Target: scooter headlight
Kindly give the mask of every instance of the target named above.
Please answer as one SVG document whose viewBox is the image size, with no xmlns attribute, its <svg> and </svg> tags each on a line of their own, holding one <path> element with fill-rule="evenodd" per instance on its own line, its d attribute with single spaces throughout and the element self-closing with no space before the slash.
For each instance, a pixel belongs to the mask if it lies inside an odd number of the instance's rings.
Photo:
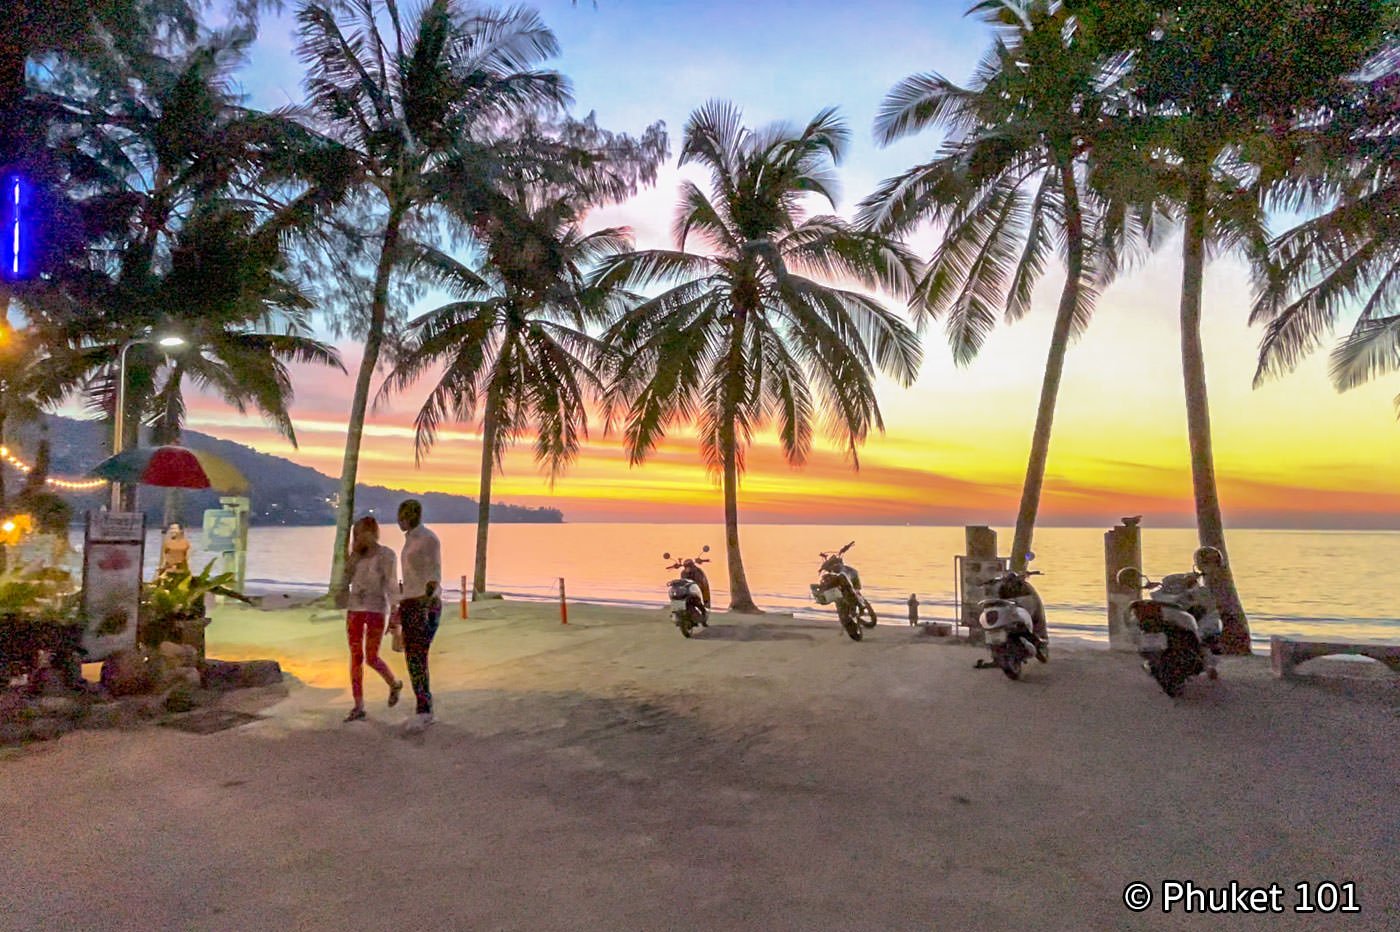
<svg viewBox="0 0 1400 932">
<path fill-rule="evenodd" d="M 999 612 L 995 609 L 989 609 L 981 614 L 979 621 L 982 627 L 989 629 L 997 626 L 999 618 Z"/>
</svg>

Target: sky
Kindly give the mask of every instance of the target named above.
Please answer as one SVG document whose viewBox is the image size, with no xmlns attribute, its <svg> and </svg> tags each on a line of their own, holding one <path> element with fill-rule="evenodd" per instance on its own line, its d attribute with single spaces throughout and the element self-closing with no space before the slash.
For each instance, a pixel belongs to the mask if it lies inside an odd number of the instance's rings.
<svg viewBox="0 0 1400 932">
<path fill-rule="evenodd" d="M 853 130 L 837 211 L 846 215 L 881 180 L 931 156 L 939 139 L 930 133 L 881 149 L 872 141 L 871 124 L 885 92 L 908 74 L 933 70 L 966 81 L 991 34 L 980 21 L 962 16 L 969 0 L 676 0 L 547 1 L 536 5 L 563 45 L 554 66 L 572 79 L 577 115 L 594 110 L 601 126 L 637 134 L 658 118 L 667 124 L 675 153 L 687 114 L 710 98 L 728 98 L 743 108 L 748 126 L 779 119 L 801 124 L 827 106 L 837 106 Z M 956 367 L 939 324 L 925 330 L 925 365 L 912 388 L 882 383 L 878 392 L 887 430 L 863 447 L 857 472 L 839 451 L 820 444 L 803 468 L 785 464 L 771 433 L 759 435 L 740 491 L 742 521 L 1009 525 L 1017 509 L 1061 276 L 1051 271 L 1038 289 L 1028 318 L 995 331 L 972 364 Z M 1217 471 L 1227 524 L 1239 527 L 1400 528 L 1400 429 L 1392 402 L 1400 387 L 1394 377 L 1339 395 L 1327 381 L 1325 352 L 1256 391 L 1251 386 L 1260 332 L 1247 324 L 1251 287 L 1244 263 L 1226 258 L 1211 263 L 1206 276 L 1203 324 Z M 1189 526 L 1193 513 L 1177 322 L 1180 269 L 1178 236 L 1102 293 L 1090 330 L 1068 351 L 1041 508 L 1041 524 L 1107 526 L 1123 515 L 1143 513 L 1147 525 Z M 523 445 L 508 456 L 493 488 L 496 501 L 561 508 L 569 521 L 720 521 L 721 492 L 701 461 L 693 432 L 676 430 L 644 465 L 630 468 L 619 440 L 595 425 L 579 462 L 552 487 Z M 189 426 L 339 475 L 352 378 L 323 370 L 297 370 L 294 416 L 300 448 L 294 449 L 253 416 L 244 419 L 215 399 L 194 399 Z M 427 386 L 374 410 L 366 429 L 359 480 L 398 488 L 476 494 L 480 459 L 474 424 L 447 430 L 423 464 L 414 464 L 411 422 Z M 292 14 L 266 18 L 249 64 L 239 77 L 251 103 L 271 108 L 301 99 Z M 671 160 L 655 187 L 589 218 L 589 226 L 628 225 L 642 247 L 671 247 L 670 224 L 679 180 L 704 178 Z M 926 259 L 936 240 L 927 230 L 910 241 Z M 359 364 L 358 346 L 340 345 L 348 370 Z"/>
</svg>

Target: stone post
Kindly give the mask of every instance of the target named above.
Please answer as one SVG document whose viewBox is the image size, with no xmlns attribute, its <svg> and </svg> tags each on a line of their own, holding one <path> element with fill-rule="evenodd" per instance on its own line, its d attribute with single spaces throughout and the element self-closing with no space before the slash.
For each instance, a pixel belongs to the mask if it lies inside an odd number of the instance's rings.
<svg viewBox="0 0 1400 932">
<path fill-rule="evenodd" d="M 1130 567 L 1141 573 L 1141 549 L 1139 517 L 1123 518 L 1123 524 L 1107 531 L 1104 536 L 1105 565 L 1107 600 L 1107 619 L 1111 650 L 1134 652 L 1138 649 L 1139 630 L 1127 613 L 1128 605 L 1141 597 L 1141 589 L 1121 586 L 1116 577 L 1121 568 Z"/>
<path fill-rule="evenodd" d="M 961 565 L 961 580 L 962 601 L 960 622 L 968 631 L 969 644 L 980 644 L 984 642 L 983 632 L 977 622 L 977 604 L 984 596 L 984 590 L 980 583 L 1004 569 L 1006 563 L 997 556 L 997 536 L 995 530 L 985 526 L 967 526 L 965 530 L 966 552 Z"/>
</svg>

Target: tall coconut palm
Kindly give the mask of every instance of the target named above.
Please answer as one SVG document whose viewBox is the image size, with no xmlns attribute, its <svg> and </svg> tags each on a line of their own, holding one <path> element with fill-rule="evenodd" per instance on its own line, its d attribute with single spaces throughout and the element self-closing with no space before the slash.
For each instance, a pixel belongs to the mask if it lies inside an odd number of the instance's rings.
<svg viewBox="0 0 1400 932">
<path fill-rule="evenodd" d="M 295 123 L 240 107 L 228 84 L 251 34 L 217 35 L 192 48 L 172 50 L 169 58 L 148 56 L 111 92 L 85 97 L 50 88 L 41 96 L 51 111 L 65 116 L 53 133 L 68 169 L 67 181 L 100 235 L 85 249 L 71 254 L 46 285 L 19 291 L 19 300 L 49 322 L 49 331 L 64 334 L 68 354 L 87 376 L 89 398 L 99 410 L 113 410 L 120 346 L 148 330 L 175 330 L 185 337 L 190 350 L 168 358 L 143 343 L 129 351 L 125 446 L 136 442 L 139 425 L 149 420 L 166 440 L 177 438 L 184 411 L 183 386 L 190 381 L 212 390 L 241 411 L 254 406 L 295 443 L 288 411 L 291 395 L 288 363 L 340 364 L 333 349 L 310 337 L 310 303 L 288 262 L 283 241 L 291 226 L 305 219 L 305 201 L 283 205 L 257 194 L 266 180 L 261 161 L 285 162 L 284 150 L 300 138 Z"/>
<path fill-rule="evenodd" d="M 354 504 L 360 449 L 371 386 L 390 324 L 390 283 L 409 250 L 408 235 L 417 221 L 425 221 L 442 190 L 442 171 L 448 163 L 471 165 L 486 187 L 499 163 L 496 144 L 503 125 L 544 108 L 558 107 L 567 101 L 567 83 L 559 74 L 536 67 L 558 51 L 556 39 L 534 12 L 518 8 L 498 12 L 480 10 L 457 0 L 433 0 L 406 16 L 396 0 L 357 0 L 343 21 L 341 4 L 314 2 L 300 8 L 300 55 L 308 70 L 307 89 L 316 127 L 339 143 L 353 159 L 348 188 L 357 192 L 378 249 L 367 305 L 356 314 L 363 349 L 350 406 L 341 474 L 330 589 L 337 594 L 345 588 L 344 564 Z"/>
<path fill-rule="evenodd" d="M 1069 342 L 1087 326 L 1099 288 L 1113 276 L 1130 241 L 1150 232 L 1153 212 L 1130 211 L 1123 202 L 1109 202 L 1089 186 L 1099 148 L 1110 145 L 1106 103 L 1113 92 L 1104 82 L 1100 54 L 1057 0 L 987 0 L 971 8 L 998 28 L 995 41 L 967 88 L 934 73 L 907 77 L 889 93 L 875 121 L 876 136 L 881 145 L 938 125 L 951 134 L 936 157 L 887 181 L 862 203 L 862 224 L 899 236 L 928 221 L 943 224 L 943 238 L 914 292 L 913 307 L 922 314 L 943 317 L 956 362 L 970 362 L 997 321 L 999 307 L 1011 323 L 1028 313 L 1031 294 L 1057 245 L 1066 273 L 1051 338 L 1011 553 L 1013 569 L 1024 570 L 1038 512 L 1057 398 Z"/>
<path fill-rule="evenodd" d="M 883 429 L 873 381 L 880 370 L 906 386 L 914 379 L 922 355 L 915 334 L 877 299 L 844 285 L 861 285 L 907 295 L 917 266 L 909 252 L 880 233 L 860 231 L 835 216 L 808 216 L 804 210 L 808 194 L 835 204 L 835 168 L 848 144 L 848 130 L 832 110 L 823 110 L 801 130 L 781 123 L 753 131 L 743 126 L 741 112 L 732 104 L 713 100 L 694 112 L 686 125 L 680 165 L 697 164 L 710 172 L 710 191 L 685 181 L 674 226 L 677 250 L 643 250 L 603 262 L 596 279 L 600 285 L 635 289 L 664 283 L 672 286 L 628 310 L 604 335 L 620 355 L 607 409 L 609 420 L 625 411 L 625 439 L 632 464 L 643 462 L 675 421 L 696 421 L 705 463 L 722 481 L 732 611 L 756 611 L 743 565 L 738 533 L 738 482 L 754 431 L 774 423 L 785 456 L 792 465 L 802 464 L 810 450 L 815 419 L 858 465 L 858 449 L 872 428 Z M 705 253 L 684 251 L 692 234 L 704 243 Z"/>
<path fill-rule="evenodd" d="M 1277 237 L 1271 245 L 1269 262 L 1258 277 L 1259 292 L 1251 322 L 1266 323 L 1254 384 L 1288 372 L 1333 329 L 1339 316 L 1361 305 L 1351 333 L 1333 350 L 1331 376 L 1338 391 L 1353 388 L 1376 376 L 1400 370 L 1400 45 L 1393 38 L 1366 70 L 1364 79 L 1345 91 L 1304 134 L 1303 149 L 1314 157 L 1297 160 L 1310 169 L 1280 186 L 1281 201 L 1290 208 L 1320 213 Z"/>
<path fill-rule="evenodd" d="M 1310 110 L 1375 49 L 1391 3 L 1387 0 L 1330 0 L 1321 6 L 1311 0 L 1248 0 L 1244 3 L 1206 0 L 1185 4 L 1162 0 L 1064 0 L 1104 48 L 1118 51 L 1111 65 L 1131 91 L 1143 151 L 1151 160 L 1145 167 L 1160 189 L 1178 202 L 1183 225 L 1183 260 L 1180 315 L 1184 385 L 1199 543 L 1227 553 L 1222 512 L 1216 481 L 1201 329 L 1203 280 L 1208 255 L 1255 244 L 1267 238 L 1260 186 L 1260 153 L 1270 151 L 1293 115 Z M 1227 559 L 1222 569 L 1207 576 L 1223 617 L 1225 650 L 1232 653 L 1250 653 L 1249 628 Z"/>
<path fill-rule="evenodd" d="M 420 462 L 431 448 L 444 421 L 481 422 L 480 492 L 472 593 L 475 600 L 486 591 L 492 481 L 512 443 L 533 432 L 535 459 L 547 469 L 552 483 L 576 457 L 587 430 L 587 400 L 602 391 L 597 371 L 603 348 L 587 331 L 607 319 L 612 296 L 587 282 L 586 273 L 600 260 L 631 247 L 625 230 L 610 228 L 584 233 L 578 224 L 589 206 L 587 196 L 574 191 L 543 197 L 522 183 L 500 193 L 490 221 L 478 224 L 478 262 L 472 267 L 432 247 L 416 246 L 412 259 L 421 271 L 452 295 L 452 301 L 417 318 L 411 325 L 411 338 L 381 394 L 406 389 L 426 372 L 441 367 L 441 372 L 416 418 L 415 453 Z"/>
</svg>

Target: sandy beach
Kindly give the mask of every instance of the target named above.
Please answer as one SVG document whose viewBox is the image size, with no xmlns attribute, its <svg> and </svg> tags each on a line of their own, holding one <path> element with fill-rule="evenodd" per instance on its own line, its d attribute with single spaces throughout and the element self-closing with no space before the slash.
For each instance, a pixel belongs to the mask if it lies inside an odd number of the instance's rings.
<svg viewBox="0 0 1400 932">
<path fill-rule="evenodd" d="M 385 709 L 385 686 L 367 674 L 368 723 L 341 724 L 349 702 L 342 618 L 331 611 L 222 609 L 207 634 L 212 658 L 275 657 L 289 674 L 286 685 L 236 694 L 232 702 L 263 719 L 206 736 L 153 726 L 125 732 L 81 732 L 0 755 L 0 816 L 6 829 L 0 923 L 3 929 L 637 929 L 877 929 L 1400 928 L 1400 693 L 1394 677 L 1274 681 L 1263 657 L 1226 660 L 1220 682 L 1191 682 L 1183 700 L 1168 700 L 1127 655 L 1058 646 L 1048 666 L 1033 665 L 1020 683 L 972 666 L 982 651 L 885 624 L 854 645 L 831 623 L 716 615 L 710 628 L 685 642 L 663 612 L 573 604 L 565 627 L 552 605 L 475 603 L 465 622 L 450 605 L 431 658 L 439 722 L 419 736 L 402 731 L 413 701 Z M 1165 880 L 1284 887 L 1284 914 L 1213 917 L 1126 909 L 1123 888 L 1141 880 L 1159 897 Z M 1360 915 L 1294 914 L 1295 883 L 1354 882 Z"/>
</svg>

